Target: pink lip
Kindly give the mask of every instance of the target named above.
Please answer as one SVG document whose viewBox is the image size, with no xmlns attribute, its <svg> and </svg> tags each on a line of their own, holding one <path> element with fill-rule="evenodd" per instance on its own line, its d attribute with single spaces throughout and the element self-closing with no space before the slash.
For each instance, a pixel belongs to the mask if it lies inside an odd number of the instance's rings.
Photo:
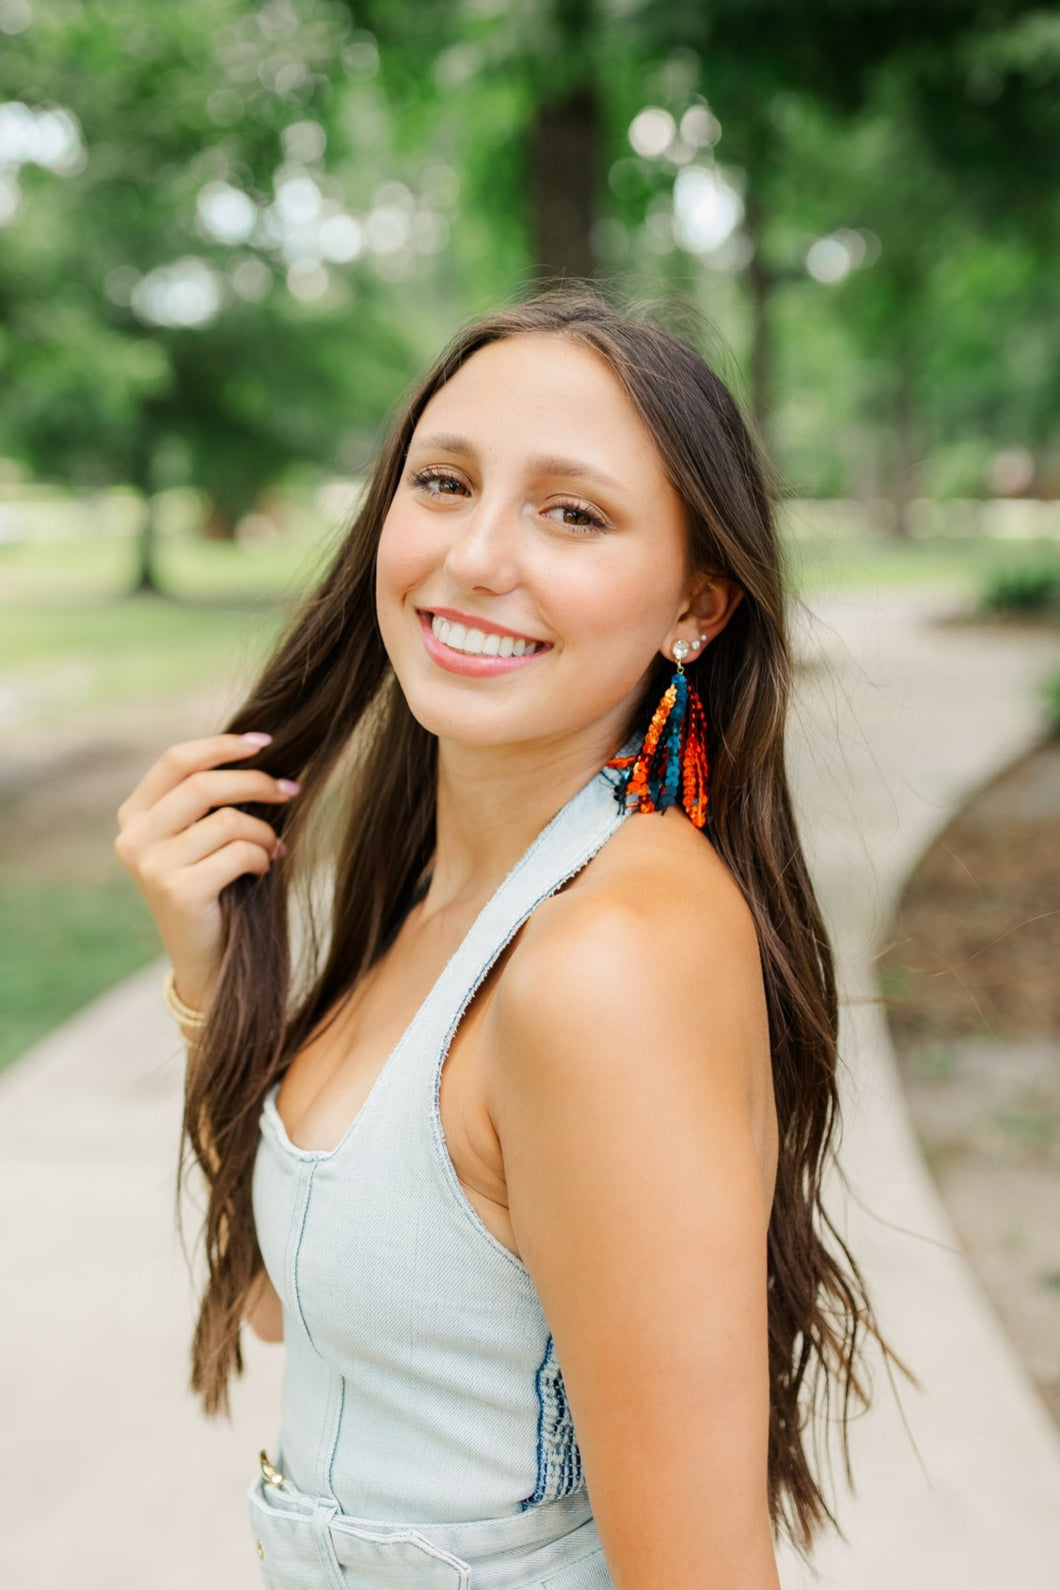
<svg viewBox="0 0 1060 1590">
<path fill-rule="evenodd" d="M 446 646 L 433 635 L 431 620 L 434 614 L 489 632 L 512 636 L 516 633 L 477 619 L 470 619 L 451 610 L 437 608 L 429 611 L 419 610 L 418 614 L 424 646 L 431 659 L 450 672 L 471 677 L 488 677 L 514 671 L 545 655 L 544 651 L 509 657 L 462 654 Z"/>
</svg>

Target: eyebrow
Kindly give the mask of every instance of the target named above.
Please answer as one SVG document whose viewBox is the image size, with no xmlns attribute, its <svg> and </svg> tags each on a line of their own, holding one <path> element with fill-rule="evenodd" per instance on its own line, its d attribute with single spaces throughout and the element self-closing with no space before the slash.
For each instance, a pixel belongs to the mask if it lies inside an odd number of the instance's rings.
<svg viewBox="0 0 1060 1590">
<path fill-rule="evenodd" d="M 562 475 L 568 477 L 579 477 L 594 481 L 610 489 L 621 492 L 625 489 L 618 480 L 584 461 L 557 455 L 539 455 L 528 459 L 529 467 L 534 473 Z M 433 433 L 423 437 L 417 437 L 410 448 L 444 451 L 467 457 L 475 457 L 475 448 L 469 440 L 453 433 Z"/>
</svg>

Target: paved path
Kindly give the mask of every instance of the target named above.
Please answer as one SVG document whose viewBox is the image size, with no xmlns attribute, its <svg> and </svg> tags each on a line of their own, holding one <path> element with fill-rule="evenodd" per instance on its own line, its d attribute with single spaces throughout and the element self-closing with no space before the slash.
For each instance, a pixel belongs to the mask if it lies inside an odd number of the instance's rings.
<svg viewBox="0 0 1060 1590">
<path fill-rule="evenodd" d="M 792 771 L 812 866 L 840 952 L 844 997 L 844 1167 L 857 1197 L 852 1204 L 834 1187 L 835 1208 L 861 1263 L 887 1335 L 924 1383 L 923 1393 L 898 1382 L 912 1441 L 878 1368 L 876 1406 L 853 1429 L 856 1494 L 836 1499 L 849 1546 L 824 1545 L 816 1555 L 817 1582 L 787 1553 L 782 1561 L 783 1590 L 936 1590 L 940 1582 L 972 1590 L 1056 1590 L 1060 1557 L 1060 1439 L 964 1261 L 914 1143 L 870 966 L 901 884 L 922 849 L 970 790 L 1026 747 L 1037 731 L 1036 684 L 1054 651 L 1034 635 L 930 627 L 934 597 L 882 593 L 822 601 L 799 627 L 798 647 L 807 660 L 790 740 Z M 173 1190 L 183 1056 L 158 999 L 162 973 L 156 965 L 106 994 L 0 1077 L 0 1199 L 5 1296 L 0 1315 L 0 1406 L 8 1437 L 0 1449 L 0 1582 L 14 1590 L 187 1590 L 260 1590 L 242 1499 L 260 1448 L 275 1441 L 282 1351 L 246 1334 L 247 1375 L 235 1388 L 233 1424 L 206 1424 L 185 1387 L 193 1300 L 175 1232 Z"/>
<path fill-rule="evenodd" d="M 934 1590 L 941 1584 L 979 1590 L 1056 1590 L 1060 1580 L 1060 1437 L 967 1264 L 920 1155 L 901 1090 L 872 968 L 902 887 L 919 856 L 970 792 L 1023 751 L 1041 729 L 1037 683 L 1058 661 L 1055 643 L 1034 634 L 935 625 L 930 621 L 949 606 L 937 596 L 880 593 L 828 600 L 802 629 L 801 651 L 819 662 L 804 675 L 791 750 L 793 780 L 811 868 L 839 951 L 843 1009 L 843 1164 L 854 1198 L 834 1197 L 845 1233 L 864 1273 L 886 1336 L 924 1384 L 920 1393 L 898 1376 L 899 1410 L 881 1367 L 876 1367 L 877 1405 L 851 1429 L 855 1496 L 840 1493 L 839 1515 L 850 1545 L 826 1544 L 815 1555 L 816 1579 L 785 1557 L 783 1589 Z"/>
</svg>

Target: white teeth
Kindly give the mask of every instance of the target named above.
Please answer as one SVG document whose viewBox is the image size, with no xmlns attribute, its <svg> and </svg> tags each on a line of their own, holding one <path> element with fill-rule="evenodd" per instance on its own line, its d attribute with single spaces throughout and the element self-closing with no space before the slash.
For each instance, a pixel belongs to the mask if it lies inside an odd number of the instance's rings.
<svg viewBox="0 0 1060 1590">
<path fill-rule="evenodd" d="M 432 614 L 431 625 L 433 635 L 448 647 L 468 655 L 484 655 L 505 657 L 530 655 L 542 649 L 539 644 L 522 638 L 517 639 L 509 635 L 500 635 L 465 626 Z"/>
</svg>

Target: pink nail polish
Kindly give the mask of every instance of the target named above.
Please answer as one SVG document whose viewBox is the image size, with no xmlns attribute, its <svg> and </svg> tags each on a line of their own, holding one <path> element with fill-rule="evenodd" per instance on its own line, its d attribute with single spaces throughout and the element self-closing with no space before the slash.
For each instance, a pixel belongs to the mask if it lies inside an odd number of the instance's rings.
<svg viewBox="0 0 1060 1590">
<path fill-rule="evenodd" d="M 300 793 L 301 787 L 297 782 L 286 779 L 277 779 L 277 787 L 280 792 L 284 794 L 293 795 Z"/>
<path fill-rule="evenodd" d="M 241 737 L 245 743 L 256 746 L 264 746 L 272 742 L 272 738 L 271 734 L 251 731 L 243 734 Z"/>
</svg>

